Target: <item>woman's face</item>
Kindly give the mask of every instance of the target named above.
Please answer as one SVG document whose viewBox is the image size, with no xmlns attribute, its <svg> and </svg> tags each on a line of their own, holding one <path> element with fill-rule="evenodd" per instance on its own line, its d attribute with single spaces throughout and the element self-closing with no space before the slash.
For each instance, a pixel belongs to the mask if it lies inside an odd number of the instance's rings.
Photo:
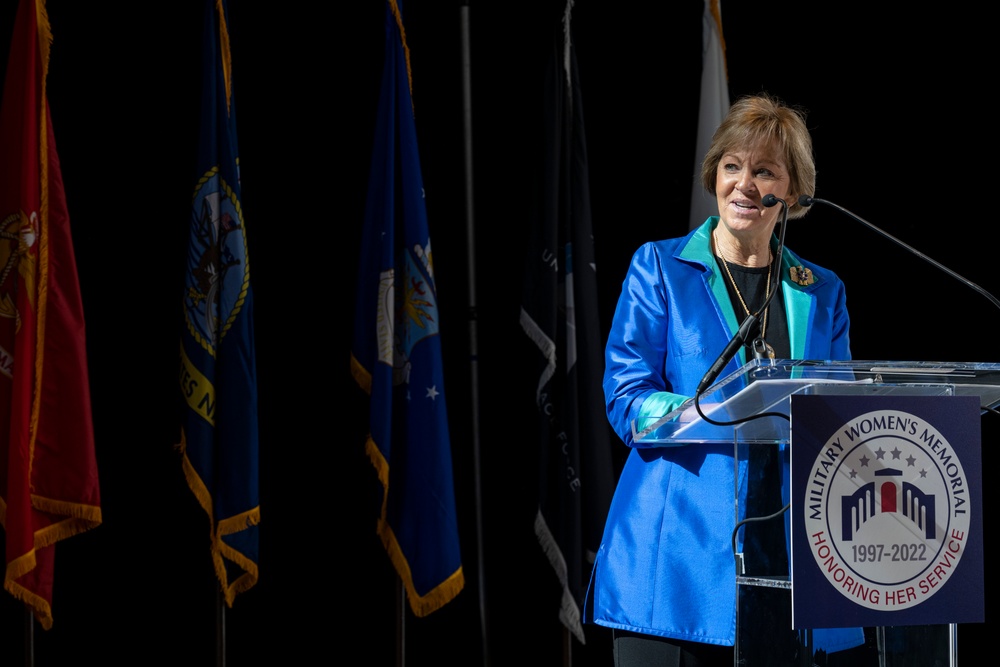
<svg viewBox="0 0 1000 667">
<path fill-rule="evenodd" d="M 721 220 L 732 233 L 757 232 L 768 237 L 772 232 L 782 208 L 779 204 L 769 208 L 763 207 L 762 198 L 769 193 L 787 201 L 790 185 L 789 171 L 780 153 L 768 146 L 759 149 L 734 151 L 724 154 L 717 167 L 716 184 L 716 194 Z"/>
</svg>

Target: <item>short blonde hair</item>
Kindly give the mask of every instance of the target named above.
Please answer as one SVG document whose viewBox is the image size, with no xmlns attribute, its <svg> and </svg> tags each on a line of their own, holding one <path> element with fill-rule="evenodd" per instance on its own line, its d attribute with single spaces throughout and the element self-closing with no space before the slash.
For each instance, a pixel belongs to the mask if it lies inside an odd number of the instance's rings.
<svg viewBox="0 0 1000 667">
<path fill-rule="evenodd" d="M 808 210 L 798 204 L 797 198 L 804 194 L 812 196 L 815 191 L 816 172 L 811 136 L 805 122 L 805 111 L 788 106 L 780 100 L 767 94 L 743 96 L 732 104 L 726 116 L 715 133 L 710 147 L 702 163 L 702 183 L 707 192 L 714 195 L 719 162 L 728 153 L 743 150 L 751 150 L 767 145 L 776 145 L 789 170 L 790 180 L 790 190 L 788 203 L 788 219 L 803 217 Z"/>
</svg>

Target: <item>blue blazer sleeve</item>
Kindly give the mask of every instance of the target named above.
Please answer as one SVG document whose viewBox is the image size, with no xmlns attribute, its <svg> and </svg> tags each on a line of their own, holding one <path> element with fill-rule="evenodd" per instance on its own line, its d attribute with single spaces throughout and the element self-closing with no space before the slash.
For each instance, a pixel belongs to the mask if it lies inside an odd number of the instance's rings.
<svg viewBox="0 0 1000 667">
<path fill-rule="evenodd" d="M 633 256 L 623 283 L 606 346 L 604 385 L 606 409 L 610 423 L 625 445 L 641 446 L 632 439 L 632 422 L 637 419 L 664 416 L 694 394 L 699 383 L 740 326 L 721 276 L 717 274 L 708 239 L 712 225 L 707 224 L 684 238 L 645 243 Z M 803 260 L 786 250 L 782 264 L 782 289 L 793 359 L 850 360 L 849 323 L 844 284 L 832 271 Z M 814 281 L 807 285 L 796 284 L 789 276 L 792 265 L 811 269 Z M 723 370 L 720 378 L 739 369 L 747 361 L 742 349 Z"/>
<path fill-rule="evenodd" d="M 698 382 L 724 348 L 736 326 L 736 318 L 728 298 L 720 302 L 714 291 L 725 288 L 703 261 L 683 259 L 679 254 L 688 238 L 645 243 L 634 254 L 625 278 L 606 346 L 604 387 L 608 419 L 619 436 L 628 446 L 641 446 L 632 439 L 632 421 L 639 418 L 664 416 L 694 394 Z M 731 372 L 745 363 L 741 354 L 727 370 Z"/>
</svg>

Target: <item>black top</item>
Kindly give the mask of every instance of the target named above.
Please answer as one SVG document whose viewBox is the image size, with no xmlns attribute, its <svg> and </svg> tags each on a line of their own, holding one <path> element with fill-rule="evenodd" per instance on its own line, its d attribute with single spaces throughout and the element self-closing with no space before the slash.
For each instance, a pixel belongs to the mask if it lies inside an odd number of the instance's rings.
<svg viewBox="0 0 1000 667">
<path fill-rule="evenodd" d="M 727 262 L 717 255 L 716 260 L 723 275 L 732 304 L 737 315 L 737 320 L 742 323 L 748 315 L 739 298 L 740 293 L 752 313 L 757 313 L 765 301 L 767 290 L 768 267 L 747 267 Z M 767 307 L 766 330 L 763 335 L 766 342 L 773 348 L 775 358 L 782 359 L 791 358 L 790 344 L 783 300 L 780 293 L 781 287 L 780 277 L 772 274 L 771 279 L 772 284 L 777 283 L 777 292 L 771 299 Z M 755 338 L 761 335 L 760 328 L 765 323 L 764 312 L 758 316 L 758 322 L 747 338 L 747 360 L 754 358 L 752 345 Z M 735 287 L 726 272 L 727 265 L 733 280 L 737 283 Z"/>
</svg>

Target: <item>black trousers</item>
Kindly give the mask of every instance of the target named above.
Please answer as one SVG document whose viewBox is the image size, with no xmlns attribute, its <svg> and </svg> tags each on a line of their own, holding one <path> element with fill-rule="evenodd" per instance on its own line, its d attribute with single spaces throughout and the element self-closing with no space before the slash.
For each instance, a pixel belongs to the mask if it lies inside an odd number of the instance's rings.
<svg viewBox="0 0 1000 667">
<path fill-rule="evenodd" d="M 734 663 L 734 648 L 730 647 L 678 640 L 618 630 L 613 630 L 614 663 L 617 667 L 732 667 Z"/>
</svg>

